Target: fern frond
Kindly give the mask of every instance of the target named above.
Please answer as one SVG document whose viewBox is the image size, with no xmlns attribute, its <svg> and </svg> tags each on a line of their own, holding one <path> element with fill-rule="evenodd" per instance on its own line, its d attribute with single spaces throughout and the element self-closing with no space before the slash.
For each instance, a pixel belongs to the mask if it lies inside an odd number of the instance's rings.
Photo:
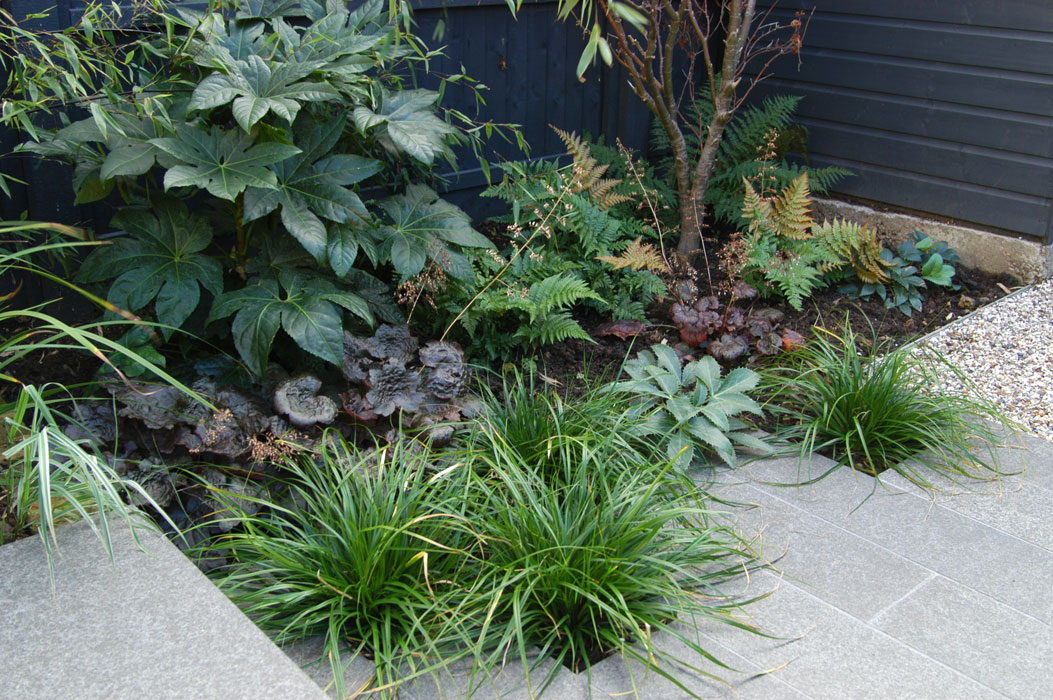
<svg viewBox="0 0 1053 700">
<path fill-rule="evenodd" d="M 575 134 L 552 127 L 567 148 L 568 154 L 572 156 L 573 161 L 567 186 L 572 193 L 588 192 L 594 204 L 604 210 L 630 200 L 628 196 L 611 192 L 623 183 L 621 179 L 603 177 L 611 165 L 608 163 L 600 163 L 591 154 L 589 144 Z"/>
<path fill-rule="evenodd" d="M 745 189 L 741 215 L 744 220 L 750 221 L 750 231 L 756 231 L 759 226 L 770 219 L 771 215 L 771 202 L 767 199 L 760 196 L 756 191 L 750 181 L 744 178 L 743 182 Z"/>
<path fill-rule="evenodd" d="M 810 214 L 811 200 L 807 172 L 804 172 L 777 196 L 771 200 L 771 218 L 775 228 L 781 235 L 794 240 L 802 240 L 810 237 L 810 230 L 815 223 Z"/>
<path fill-rule="evenodd" d="M 890 280 L 886 270 L 889 264 L 881 255 L 884 246 L 878 241 L 875 229 L 840 219 L 825 222 L 820 226 L 813 230 L 816 246 L 827 253 L 823 262 L 818 267 L 819 271 L 824 274 L 836 268 L 851 265 L 861 281 L 867 284 L 884 284 Z"/>
<path fill-rule="evenodd" d="M 568 311 L 562 311 L 548 316 L 539 324 L 532 323 L 522 327 L 515 333 L 515 337 L 524 339 L 528 344 L 537 345 L 543 345 L 562 341 L 573 338 L 591 342 L 595 342 L 570 315 Z"/>
<path fill-rule="evenodd" d="M 648 270 L 654 272 L 663 272 L 669 270 L 657 249 L 649 243 L 643 245 L 642 238 L 635 238 L 619 256 L 612 255 L 598 256 L 596 259 L 609 264 L 616 270 L 628 268 L 635 271 L 642 270 Z"/>
<path fill-rule="evenodd" d="M 815 265 L 821 257 L 816 251 L 806 248 L 800 252 L 780 255 L 776 262 L 765 269 L 765 279 L 783 295 L 793 308 L 799 311 L 803 308 L 803 300 L 811 295 L 814 290 L 822 286 L 822 275 Z"/>
<path fill-rule="evenodd" d="M 571 275 L 557 274 L 535 283 L 530 286 L 528 296 L 531 303 L 529 307 L 530 325 L 534 324 L 539 316 L 545 316 L 558 309 L 563 309 L 585 299 L 590 299 L 602 303 L 603 299 L 592 290 L 583 280 Z"/>
</svg>

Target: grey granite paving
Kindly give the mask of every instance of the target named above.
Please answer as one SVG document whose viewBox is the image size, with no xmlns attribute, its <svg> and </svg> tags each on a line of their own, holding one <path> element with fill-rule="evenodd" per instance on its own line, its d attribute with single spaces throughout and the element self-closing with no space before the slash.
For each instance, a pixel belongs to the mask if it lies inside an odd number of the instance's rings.
<svg viewBox="0 0 1053 700">
<path fill-rule="evenodd" d="M 34 536 L 0 547 L 0 697 L 5 700 L 114 699 L 232 700 L 237 698 L 303 700 L 325 697 L 318 687 L 200 573 L 196 567 L 162 536 L 144 532 L 140 537 L 148 552 L 140 551 L 125 528 L 112 527 L 116 567 L 112 568 L 103 548 L 84 522 L 60 528 L 58 535 L 61 556 L 56 565 L 54 593 L 51 588 L 41 542 Z"/>
</svg>

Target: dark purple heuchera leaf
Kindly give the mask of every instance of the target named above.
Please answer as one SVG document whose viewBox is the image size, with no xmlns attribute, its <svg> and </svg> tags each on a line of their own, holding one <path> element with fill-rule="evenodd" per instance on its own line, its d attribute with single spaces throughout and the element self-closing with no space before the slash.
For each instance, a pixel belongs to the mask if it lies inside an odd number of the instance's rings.
<svg viewBox="0 0 1053 700">
<path fill-rule="evenodd" d="M 778 354 L 782 348 L 782 337 L 778 332 L 771 331 L 758 336 L 756 343 L 756 349 L 760 354 L 767 355 L 771 355 Z"/>
<path fill-rule="evenodd" d="M 369 423 L 376 421 L 379 417 L 370 404 L 362 395 L 354 391 L 350 391 L 341 395 L 344 410 L 355 419 Z"/>
<path fill-rule="evenodd" d="M 737 331 L 745 326 L 746 320 L 742 312 L 736 306 L 730 306 L 727 310 L 724 319 L 724 329 L 728 331 Z"/>
<path fill-rule="evenodd" d="M 780 311 L 769 308 L 765 308 L 752 312 L 746 321 L 751 334 L 757 337 L 760 337 L 774 330 L 779 323 L 783 320 L 784 314 Z"/>
<path fill-rule="evenodd" d="M 714 310 L 719 309 L 720 305 L 720 301 L 716 295 L 710 295 L 699 299 L 694 305 L 694 308 L 699 311 Z"/>
<path fill-rule="evenodd" d="M 371 405 L 374 412 L 383 416 L 391 415 L 398 408 L 407 412 L 417 412 L 426 396 L 419 391 L 420 378 L 417 371 L 408 369 L 399 361 L 393 359 L 387 361 L 382 367 L 370 370 L 368 378 L 371 389 L 366 395 L 366 399 Z"/>
<path fill-rule="evenodd" d="M 111 445 L 117 437 L 117 429 L 113 407 L 107 402 L 101 402 L 94 404 L 88 404 L 84 402 L 78 402 L 74 405 L 71 417 L 74 420 L 63 428 L 63 433 L 72 439 L 78 441 L 87 441 L 95 445 Z"/>
<path fill-rule="evenodd" d="M 456 343 L 441 341 L 433 341 L 426 344 L 420 351 L 419 356 L 422 364 L 428 369 L 424 382 L 425 389 L 439 399 L 450 400 L 464 394 L 470 370 L 466 363 L 463 351 Z"/>
<path fill-rule="evenodd" d="M 373 360 L 371 352 L 373 346 L 370 340 L 360 339 L 345 330 L 343 339 L 344 356 L 342 371 L 344 377 L 350 382 L 364 382 Z"/>
<path fill-rule="evenodd" d="M 280 414 L 286 416 L 292 424 L 301 427 L 308 427 L 317 423 L 326 424 L 332 423 L 337 414 L 337 405 L 331 398 L 317 394 L 323 384 L 318 378 L 311 375 L 304 375 L 283 381 L 277 386 L 274 396 L 274 409 Z"/>
<path fill-rule="evenodd" d="M 714 357 L 721 360 L 735 360 L 748 352 L 749 346 L 746 340 L 740 336 L 726 333 L 718 339 L 711 341 L 706 350 Z"/>
<path fill-rule="evenodd" d="M 732 301 L 753 299 L 758 296 L 758 290 L 754 287 L 745 282 L 740 282 L 734 286 L 732 293 Z"/>
<path fill-rule="evenodd" d="M 126 384 L 113 384 L 108 387 L 111 393 L 122 406 L 118 411 L 119 416 L 140 420 L 150 429 L 155 430 L 174 428 L 181 421 L 187 408 L 188 400 L 183 392 L 173 387 L 131 382 Z"/>
<path fill-rule="evenodd" d="M 382 324 L 377 330 L 374 336 L 370 341 L 370 352 L 374 358 L 384 361 L 395 360 L 403 364 L 410 363 L 417 353 L 418 340 L 410 334 L 408 326 L 404 325 L 395 326 L 386 324 Z"/>
<path fill-rule="evenodd" d="M 593 336 L 606 336 L 611 335 L 616 336 L 622 340 L 639 335 L 647 328 L 647 324 L 639 320 L 627 319 L 621 319 L 604 323 L 597 326 L 593 332 Z M 678 303 L 673 306 L 680 306 Z"/>
</svg>

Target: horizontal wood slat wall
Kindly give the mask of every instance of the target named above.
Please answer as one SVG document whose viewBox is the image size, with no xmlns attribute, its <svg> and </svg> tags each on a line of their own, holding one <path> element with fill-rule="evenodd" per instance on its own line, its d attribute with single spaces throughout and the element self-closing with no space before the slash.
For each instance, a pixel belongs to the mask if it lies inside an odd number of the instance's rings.
<svg viewBox="0 0 1053 700">
<path fill-rule="evenodd" d="M 775 94 L 803 95 L 798 115 L 810 131 L 809 150 L 814 165 L 844 165 L 858 174 L 835 187 L 838 193 L 1047 240 L 1053 239 L 1053 3 L 1048 0 L 957 0 L 950 2 L 907 0 L 783 0 L 771 15 L 786 21 L 796 9 L 814 10 L 799 63 L 786 59 L 774 65 L 774 76 L 758 85 L 753 97 Z"/>
</svg>

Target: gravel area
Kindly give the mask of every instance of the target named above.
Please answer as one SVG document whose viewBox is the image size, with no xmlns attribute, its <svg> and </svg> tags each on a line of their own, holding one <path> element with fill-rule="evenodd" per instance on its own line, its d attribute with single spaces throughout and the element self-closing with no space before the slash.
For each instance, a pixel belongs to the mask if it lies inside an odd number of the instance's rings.
<svg viewBox="0 0 1053 700">
<path fill-rule="evenodd" d="M 1019 422 L 1027 429 L 1047 439 L 1053 440 L 1053 280 L 1048 280 L 1001 299 L 935 332 L 920 341 L 943 355 L 969 378 L 985 396 L 996 403 L 1007 416 Z M 948 382 L 948 389 L 960 388 L 960 384 L 952 378 Z"/>
</svg>

